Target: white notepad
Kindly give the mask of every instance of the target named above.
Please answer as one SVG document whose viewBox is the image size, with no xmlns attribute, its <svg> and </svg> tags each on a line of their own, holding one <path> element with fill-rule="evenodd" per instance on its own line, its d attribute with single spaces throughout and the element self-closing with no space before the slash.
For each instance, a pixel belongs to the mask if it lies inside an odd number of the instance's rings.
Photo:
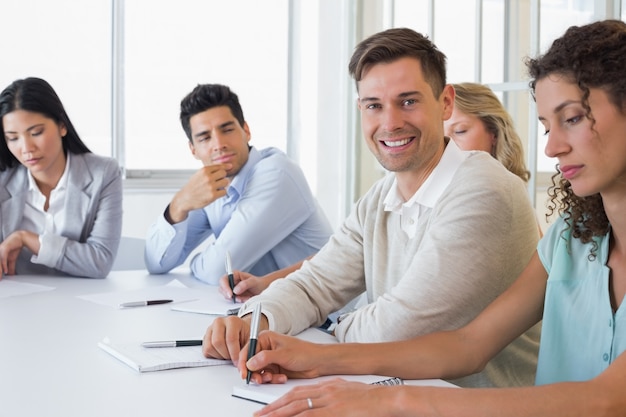
<svg viewBox="0 0 626 417">
<path fill-rule="evenodd" d="M 402 380 L 398 378 L 392 378 L 387 376 L 371 375 L 344 375 L 326 376 L 313 379 L 290 379 L 284 384 L 264 384 L 258 385 L 253 383 L 247 384 L 243 381 L 239 384 L 233 386 L 232 396 L 265 404 L 270 403 L 286 393 L 295 386 L 314 384 L 335 378 L 342 378 L 348 380 L 366 383 L 380 383 L 384 382 L 390 385 L 397 385 L 402 384 Z M 315 328 L 310 328 L 305 330 L 296 336 L 297 338 L 311 342 L 325 344 L 331 344 L 338 343 L 337 339 L 333 336 L 325 332 Z"/>
<path fill-rule="evenodd" d="M 334 375 L 332 376 L 325 376 L 312 379 L 290 379 L 284 384 L 264 384 L 258 385 L 253 383 L 247 384 L 243 381 L 239 384 L 233 386 L 232 396 L 256 402 L 263 404 L 267 404 L 274 401 L 296 386 L 316 384 L 325 381 L 336 378 L 341 378 L 345 380 L 371 384 L 392 385 L 414 385 L 448 387 L 456 387 L 455 385 L 439 379 L 411 380 L 403 381 L 402 379 L 393 377 L 376 375 Z M 338 343 L 337 339 L 333 336 L 323 331 L 313 328 L 309 328 L 297 335 L 298 338 L 311 342 L 323 344 L 331 344 Z"/>
<path fill-rule="evenodd" d="M 341 378 L 350 381 L 360 382 L 370 384 L 397 385 L 402 385 L 403 381 L 398 378 L 394 378 L 376 375 L 337 375 L 333 376 L 325 376 L 312 379 L 291 379 L 283 384 L 262 384 L 258 385 L 253 383 L 247 384 L 243 381 L 238 385 L 233 386 L 232 396 L 264 404 L 268 404 L 276 400 L 296 386 L 310 385 L 319 383 L 337 378 Z"/>
<path fill-rule="evenodd" d="M 231 360 L 225 360 L 209 358 L 205 358 L 202 353 L 202 346 L 192 346 L 165 348 L 144 348 L 139 342 L 135 343 L 127 343 L 121 344 L 111 342 L 107 337 L 97 344 L 102 349 L 129 366 L 139 372 L 144 372 L 157 371 L 178 368 L 210 366 L 232 364 Z"/>
</svg>

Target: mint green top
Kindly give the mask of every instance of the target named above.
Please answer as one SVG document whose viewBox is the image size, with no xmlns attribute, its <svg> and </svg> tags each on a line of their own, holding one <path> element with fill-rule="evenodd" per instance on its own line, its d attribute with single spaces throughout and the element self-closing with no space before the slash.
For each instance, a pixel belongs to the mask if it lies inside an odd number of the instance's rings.
<svg viewBox="0 0 626 417">
<path fill-rule="evenodd" d="M 609 269 L 606 265 L 609 251 L 610 232 L 596 240 L 598 244 L 596 259 L 589 260 L 591 244 L 582 244 L 580 240 L 571 237 L 571 230 L 563 231 L 567 226 L 562 218 L 552 225 L 538 245 L 538 254 L 549 276 L 547 283 L 536 381 L 537 385 L 566 381 L 582 381 L 592 379 L 606 369 L 626 348 L 626 312 L 623 303 L 614 315 L 609 298 Z"/>
</svg>

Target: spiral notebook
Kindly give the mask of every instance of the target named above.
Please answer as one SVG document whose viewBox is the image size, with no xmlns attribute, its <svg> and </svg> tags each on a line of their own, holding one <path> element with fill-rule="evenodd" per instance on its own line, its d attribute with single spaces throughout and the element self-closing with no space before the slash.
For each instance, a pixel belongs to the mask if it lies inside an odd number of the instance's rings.
<svg viewBox="0 0 626 417">
<path fill-rule="evenodd" d="M 197 346 L 153 348 L 148 348 L 142 347 L 140 342 L 128 343 L 113 343 L 109 338 L 105 338 L 97 344 L 103 350 L 127 365 L 139 372 L 148 372 L 179 368 L 225 365 L 233 363 L 228 360 L 205 358 L 202 353 L 202 346 Z"/>
<path fill-rule="evenodd" d="M 399 378 L 374 375 L 337 375 L 333 376 L 327 376 L 310 379 L 291 379 L 283 384 L 264 384 L 258 385 L 253 383 L 247 384 L 243 380 L 240 385 L 235 385 L 231 396 L 252 401 L 262 404 L 268 404 L 274 401 L 295 387 L 305 385 L 315 384 L 337 378 L 341 378 L 345 380 L 371 384 L 390 385 L 403 385 L 403 380 Z"/>
</svg>

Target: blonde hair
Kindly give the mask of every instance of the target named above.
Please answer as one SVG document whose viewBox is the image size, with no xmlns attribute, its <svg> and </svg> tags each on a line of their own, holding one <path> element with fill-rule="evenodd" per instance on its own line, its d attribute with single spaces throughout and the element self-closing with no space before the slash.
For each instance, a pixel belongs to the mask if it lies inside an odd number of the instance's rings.
<svg viewBox="0 0 626 417">
<path fill-rule="evenodd" d="M 453 85 L 456 93 L 454 106 L 463 113 L 477 117 L 481 120 L 487 130 L 495 136 L 496 140 L 492 152 L 492 156 L 501 162 L 503 166 L 526 182 L 530 179 L 530 173 L 526 167 L 522 143 L 519 136 L 514 128 L 513 120 L 500 101 L 490 88 L 484 85 L 475 83 L 459 83 Z"/>
</svg>

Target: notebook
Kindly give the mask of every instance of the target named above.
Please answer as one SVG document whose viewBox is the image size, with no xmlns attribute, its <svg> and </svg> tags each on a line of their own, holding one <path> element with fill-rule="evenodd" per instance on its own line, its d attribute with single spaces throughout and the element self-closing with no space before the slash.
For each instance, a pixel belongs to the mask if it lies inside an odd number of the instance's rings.
<svg viewBox="0 0 626 417">
<path fill-rule="evenodd" d="M 177 304 L 172 306 L 171 310 L 183 312 L 212 315 L 219 315 L 221 316 L 237 314 L 238 309 L 243 303 L 234 303 L 230 300 L 226 299 L 219 291 L 217 286 L 211 286 L 202 290 L 202 295 L 196 300 Z"/>
<path fill-rule="evenodd" d="M 424 386 L 457 387 L 457 386 L 443 380 L 437 379 L 413 380 L 404 380 L 394 377 L 375 375 L 333 375 L 331 376 L 325 376 L 312 379 L 293 379 L 289 380 L 284 384 L 264 384 L 258 385 L 251 382 L 248 386 L 243 380 L 240 384 L 233 386 L 232 396 L 264 404 L 272 402 L 288 392 L 293 387 L 298 386 L 314 384 L 336 378 L 341 378 L 345 380 L 372 384 L 387 385 L 417 385 Z M 339 343 L 334 336 L 315 328 L 309 328 L 297 335 L 298 338 L 311 342 L 325 344 Z"/>
<path fill-rule="evenodd" d="M 325 376 L 312 379 L 291 379 L 283 384 L 262 384 L 258 385 L 253 383 L 247 384 L 243 380 L 241 384 L 233 386 L 232 396 L 238 398 L 249 400 L 262 404 L 268 404 L 276 400 L 296 386 L 315 384 L 337 378 L 341 378 L 346 380 L 372 384 L 389 385 L 402 385 L 403 381 L 399 378 L 388 377 L 375 375 L 336 375 L 332 376 Z"/>
<path fill-rule="evenodd" d="M 342 378 L 347 380 L 373 384 L 400 385 L 404 382 L 400 379 L 386 376 L 374 375 L 334 375 L 332 376 L 326 376 L 313 379 L 290 379 L 284 384 L 264 384 L 258 385 L 253 383 L 247 384 L 243 380 L 240 384 L 233 386 L 232 396 L 264 404 L 274 401 L 294 387 L 302 385 L 313 384 L 336 378 Z M 308 328 L 295 337 L 311 342 L 325 344 L 332 344 L 337 343 L 337 339 L 333 336 L 316 328 Z"/>
<path fill-rule="evenodd" d="M 166 348 L 146 348 L 142 347 L 140 342 L 134 343 L 113 343 L 108 337 L 97 344 L 103 350 L 132 368 L 139 372 L 148 372 L 179 368 L 223 365 L 232 363 L 231 361 L 211 358 L 205 358 L 202 353 L 202 346 L 191 346 Z"/>
</svg>

